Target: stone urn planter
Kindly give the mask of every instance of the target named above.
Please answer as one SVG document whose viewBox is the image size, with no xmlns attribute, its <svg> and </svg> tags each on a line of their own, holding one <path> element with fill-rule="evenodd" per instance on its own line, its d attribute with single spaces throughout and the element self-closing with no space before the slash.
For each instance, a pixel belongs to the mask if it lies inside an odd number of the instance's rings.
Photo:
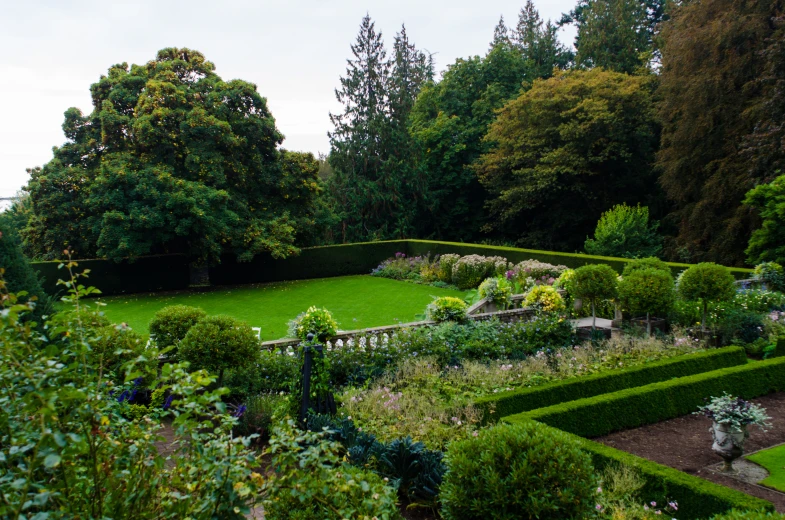
<svg viewBox="0 0 785 520">
<path fill-rule="evenodd" d="M 730 472 L 734 471 L 732 465 L 734 460 L 742 456 L 744 452 L 743 447 L 746 440 L 750 435 L 746 427 L 736 428 L 728 424 L 719 423 L 714 421 L 710 430 L 713 439 L 712 450 L 715 454 L 719 455 L 724 461 L 723 471 Z"/>
</svg>

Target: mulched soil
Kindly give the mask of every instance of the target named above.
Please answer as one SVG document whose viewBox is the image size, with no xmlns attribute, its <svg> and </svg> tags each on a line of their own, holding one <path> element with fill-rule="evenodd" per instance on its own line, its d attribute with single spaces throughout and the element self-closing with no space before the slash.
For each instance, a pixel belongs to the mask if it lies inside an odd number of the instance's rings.
<svg viewBox="0 0 785 520">
<path fill-rule="evenodd" d="M 610 446 L 711 481 L 771 501 L 779 512 L 785 512 L 785 494 L 716 473 L 717 463 L 722 460 L 711 451 L 712 436 L 709 430 L 711 426 L 710 420 L 701 416 L 691 415 L 655 424 L 614 433 L 594 440 Z M 745 445 L 745 452 L 749 453 L 785 443 L 785 393 L 780 392 L 752 400 L 763 407 L 772 418 L 772 427 L 765 432 L 756 427 L 751 428 L 751 434 Z"/>
</svg>

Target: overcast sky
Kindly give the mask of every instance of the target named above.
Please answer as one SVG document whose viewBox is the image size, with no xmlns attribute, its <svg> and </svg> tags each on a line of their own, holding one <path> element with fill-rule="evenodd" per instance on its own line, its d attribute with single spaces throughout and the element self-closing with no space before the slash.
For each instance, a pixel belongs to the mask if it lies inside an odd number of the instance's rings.
<svg viewBox="0 0 785 520">
<path fill-rule="evenodd" d="M 51 148 L 66 141 L 61 129 L 65 109 L 74 106 L 89 114 L 91 107 L 89 88 L 112 64 L 124 62 L 142 64 L 153 58 L 157 50 L 167 47 L 186 47 L 200 51 L 216 65 L 216 72 L 225 80 L 238 78 L 255 83 L 267 102 L 285 138 L 284 148 L 325 153 L 330 149 L 326 133 L 331 127 L 327 113 L 339 110 L 334 94 L 363 16 L 368 12 L 382 33 L 389 50 L 395 33 L 404 22 L 411 41 L 435 55 L 438 72 L 457 58 L 485 54 L 500 14 L 512 27 L 525 0 L 417 0 L 373 1 L 345 0 L 237 1 L 193 0 L 186 2 L 163 0 L 136 0 L 132 2 L 109 0 L 29 0 L 4 3 L 1 12 L 0 46 L 4 51 L 0 61 L 0 197 L 12 196 L 28 181 L 25 168 L 42 165 L 52 158 Z M 540 0 L 538 7 L 542 17 L 555 19 L 574 5 L 575 0 Z M 560 35 L 565 43 L 572 44 L 573 32 Z"/>
</svg>

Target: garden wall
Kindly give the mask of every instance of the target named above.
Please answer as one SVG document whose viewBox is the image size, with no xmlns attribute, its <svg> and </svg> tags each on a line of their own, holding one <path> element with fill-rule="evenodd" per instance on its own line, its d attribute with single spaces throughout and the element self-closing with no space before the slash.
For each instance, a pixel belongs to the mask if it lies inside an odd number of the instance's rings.
<svg viewBox="0 0 785 520">
<path fill-rule="evenodd" d="M 363 274 L 367 274 L 382 261 L 400 252 L 413 256 L 429 253 L 434 254 L 456 253 L 461 255 L 476 254 L 491 256 L 504 256 L 514 263 L 531 258 L 546 262 L 576 267 L 591 263 L 607 263 L 620 272 L 627 261 L 626 259 L 495 246 L 420 240 L 397 240 L 304 248 L 298 256 L 277 260 L 268 255 L 259 255 L 250 262 L 239 262 L 233 257 L 225 257 L 220 264 L 210 268 L 211 282 L 216 285 L 234 285 Z M 99 259 L 79 260 L 79 270 L 90 269 L 91 274 L 87 284 L 98 287 L 104 295 L 186 289 L 189 283 L 189 261 L 184 255 L 161 255 L 140 258 L 132 262 L 115 262 Z M 66 276 L 57 269 L 59 261 L 47 262 L 33 262 L 33 266 L 44 278 L 44 289 L 51 294 L 58 292 L 57 280 Z M 752 271 L 748 269 L 730 268 L 738 279 L 748 278 Z M 675 273 L 687 268 L 688 264 L 669 263 Z"/>
<path fill-rule="evenodd" d="M 745 364 L 747 360 L 744 349 L 737 347 L 725 348 L 667 359 L 632 368 L 611 371 L 557 382 L 536 387 L 501 393 L 479 399 L 473 404 L 483 410 L 483 421 L 494 422 L 499 418 L 564 403 L 667 380 Z"/>
</svg>

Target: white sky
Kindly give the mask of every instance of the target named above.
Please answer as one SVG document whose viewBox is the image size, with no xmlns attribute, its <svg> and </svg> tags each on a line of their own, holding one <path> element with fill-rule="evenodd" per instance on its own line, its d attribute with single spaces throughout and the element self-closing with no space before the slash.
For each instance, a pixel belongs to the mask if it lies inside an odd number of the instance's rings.
<svg viewBox="0 0 785 520">
<path fill-rule="evenodd" d="M 42 165 L 52 158 L 51 148 L 66 141 L 61 129 L 64 110 L 75 105 L 87 114 L 92 109 L 88 88 L 113 64 L 124 62 L 142 64 L 153 58 L 157 50 L 167 47 L 186 47 L 198 50 L 216 65 L 216 72 L 225 80 L 238 78 L 255 83 L 265 97 L 285 139 L 283 146 L 289 149 L 325 153 L 330 149 L 326 133 L 331 127 L 327 113 L 339 110 L 334 94 L 363 16 L 368 12 L 383 35 L 389 53 L 394 35 L 404 22 L 411 41 L 434 54 L 439 72 L 457 58 L 485 54 L 500 14 L 504 16 L 508 26 L 513 26 L 524 0 L 376 0 L 206 1 L 136 0 L 132 2 L 108 0 L 10 0 L 0 3 L 0 47 L 5 51 L 0 58 L 0 197 L 12 196 L 28 181 L 25 168 Z M 540 0 L 538 8 L 542 17 L 556 19 L 574 6 L 576 0 Z M 565 43 L 572 44 L 573 32 L 560 35 Z"/>
</svg>

